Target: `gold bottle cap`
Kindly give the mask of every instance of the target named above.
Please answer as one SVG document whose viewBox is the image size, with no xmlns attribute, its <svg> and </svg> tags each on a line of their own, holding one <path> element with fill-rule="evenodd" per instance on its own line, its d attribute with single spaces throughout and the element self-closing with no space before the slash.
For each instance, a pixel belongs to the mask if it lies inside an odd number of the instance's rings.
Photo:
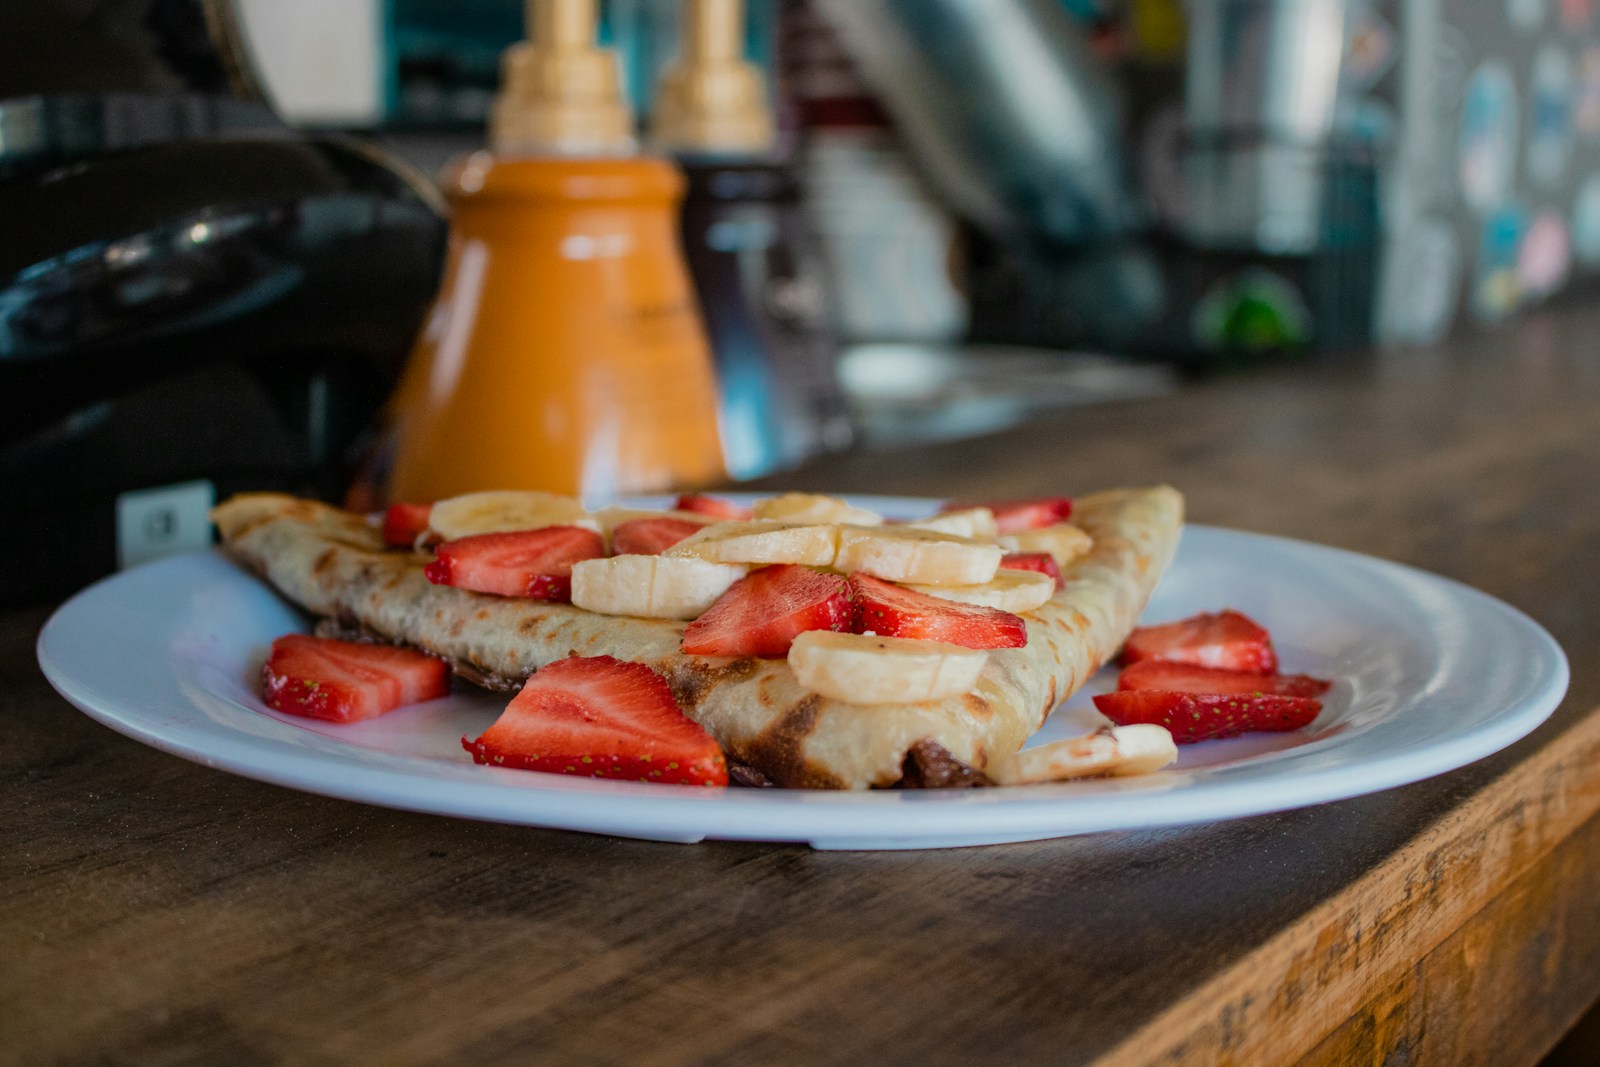
<svg viewBox="0 0 1600 1067">
<path fill-rule="evenodd" d="M 757 153 L 771 149 L 774 137 L 773 122 L 761 71 L 743 58 L 744 0 L 684 0 L 683 56 L 665 71 L 660 82 L 652 120 L 652 141 L 664 150 Z"/>
<path fill-rule="evenodd" d="M 614 52 L 596 47 L 597 0 L 526 0 L 527 41 L 509 48 L 502 59 L 502 87 L 490 115 L 490 142 L 497 154 L 548 153 L 571 155 L 626 155 L 636 150 L 631 113 L 622 89 L 621 72 Z"/>
</svg>

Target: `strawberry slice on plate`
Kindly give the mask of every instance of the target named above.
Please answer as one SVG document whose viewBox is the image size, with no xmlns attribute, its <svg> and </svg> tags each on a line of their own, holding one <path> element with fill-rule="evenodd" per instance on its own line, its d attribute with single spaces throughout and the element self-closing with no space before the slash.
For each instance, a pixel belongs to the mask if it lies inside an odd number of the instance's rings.
<svg viewBox="0 0 1600 1067">
<path fill-rule="evenodd" d="M 1274 675 L 1205 667 L 1147 659 L 1122 670 L 1116 692 L 1094 697 L 1095 706 L 1116 725 L 1147 723 L 1166 726 L 1180 745 L 1252 731 L 1289 731 L 1302 728 L 1314 720 L 1322 707 L 1319 697 L 1331 687 L 1329 682 L 1303 675 Z"/>
<path fill-rule="evenodd" d="M 715 603 L 686 628 L 680 649 L 687 654 L 713 656 L 785 656 L 797 635 L 810 630 L 849 631 L 855 616 L 850 581 L 841 576 L 826 574 L 801 565 L 781 564 L 761 568 L 734 583 Z"/>
<path fill-rule="evenodd" d="M 1212 694 L 1244 694 L 1259 693 L 1296 697 L 1320 697 L 1332 687 L 1330 682 L 1305 675 L 1282 675 L 1203 667 L 1157 660 L 1145 660 L 1121 670 L 1118 683 L 1119 690 L 1157 690 Z"/>
<path fill-rule="evenodd" d="M 1268 693 L 1240 694 L 1205 694 L 1152 690 L 1126 690 L 1094 696 L 1093 701 L 1099 711 L 1118 726 L 1146 723 L 1166 727 L 1179 745 L 1255 731 L 1286 732 L 1303 728 L 1314 720 L 1321 709 L 1321 703 L 1314 698 L 1287 696 Z"/>
<path fill-rule="evenodd" d="M 951 502 L 941 507 L 941 513 L 965 510 L 978 507 L 987 508 L 994 514 L 998 534 L 1005 534 L 1045 527 L 1068 521 L 1072 513 L 1074 503 L 1070 497 L 1046 497 L 1036 499 L 969 502 Z"/>
<path fill-rule="evenodd" d="M 1134 629 L 1125 644 L 1121 659 L 1126 665 L 1148 660 L 1164 660 L 1224 669 L 1270 673 L 1277 669 L 1278 659 L 1268 631 L 1246 615 L 1231 609 L 1216 613 L 1201 613 L 1172 623 Z"/>
<path fill-rule="evenodd" d="M 616 555 L 657 555 L 704 528 L 702 524 L 666 516 L 635 519 L 618 524 L 612 531 L 612 549 Z"/>
<path fill-rule="evenodd" d="M 401 706 L 442 697 L 448 690 L 449 668 L 443 660 L 399 647 L 351 642 L 291 633 L 275 640 L 261 673 L 262 699 L 269 706 L 286 713 L 344 723 L 369 719 Z"/>
<path fill-rule="evenodd" d="M 418 537 L 428 528 L 432 505 L 428 503 L 401 503 L 391 504 L 386 511 L 383 523 L 383 537 L 386 544 L 392 547 L 412 548 Z"/>
<path fill-rule="evenodd" d="M 702 494 L 685 494 L 678 497 L 675 503 L 676 510 L 687 511 L 709 515 L 725 521 L 749 521 L 753 516 L 752 509 L 723 498 Z"/>
<path fill-rule="evenodd" d="M 565 602 L 571 599 L 571 572 L 574 562 L 606 556 L 603 541 L 597 532 L 577 526 L 558 525 L 529 530 L 472 535 L 437 545 L 436 558 L 423 569 L 428 581 L 478 592 Z"/>
<path fill-rule="evenodd" d="M 1029 552 L 1027 553 L 1011 553 L 1003 556 L 999 565 L 1001 569 L 1025 570 L 1044 574 L 1054 578 L 1056 590 L 1060 590 L 1064 585 L 1064 579 L 1059 561 L 1048 552 Z"/>
<path fill-rule="evenodd" d="M 539 668 L 496 721 L 475 742 L 463 737 L 462 744 L 478 763 L 577 776 L 692 785 L 723 786 L 729 781 L 721 749 L 705 730 L 682 713 L 664 679 L 648 666 L 607 657 L 571 657 Z"/>
<path fill-rule="evenodd" d="M 848 579 L 856 602 L 855 632 L 882 636 L 945 642 L 975 649 L 1022 647 L 1027 643 L 1026 622 L 1011 612 L 943 599 L 905 588 L 867 574 L 855 573 Z"/>
</svg>

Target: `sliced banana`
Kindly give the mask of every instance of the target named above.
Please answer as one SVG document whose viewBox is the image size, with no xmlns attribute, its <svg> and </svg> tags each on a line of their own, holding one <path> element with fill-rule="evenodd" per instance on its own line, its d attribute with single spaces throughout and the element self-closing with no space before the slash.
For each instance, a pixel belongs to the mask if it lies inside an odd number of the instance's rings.
<svg viewBox="0 0 1600 1067">
<path fill-rule="evenodd" d="M 880 525 L 883 521 L 883 517 L 869 510 L 855 507 L 840 499 L 817 494 L 789 493 L 760 501 L 753 506 L 754 519 L 777 521 L 793 524 L 849 524 L 865 526 Z"/>
<path fill-rule="evenodd" d="M 1037 529 L 1021 531 L 998 537 L 998 544 L 1008 553 L 1046 552 L 1053 556 L 1063 568 L 1067 567 L 1071 562 L 1089 551 L 1092 546 L 1092 539 L 1080 528 L 1065 522 Z"/>
<path fill-rule="evenodd" d="M 990 582 L 977 585 L 945 586 L 929 585 L 909 585 L 915 591 L 954 601 L 993 608 L 1017 614 L 1033 611 L 1049 601 L 1055 593 L 1055 582 L 1052 577 L 1037 572 L 999 569 Z"/>
<path fill-rule="evenodd" d="M 630 508 L 618 505 L 611 505 L 595 511 L 592 516 L 598 525 L 600 531 L 608 540 L 617 525 L 630 521 L 657 518 L 669 518 L 693 523 L 704 526 L 713 524 L 718 521 L 715 517 L 702 513 L 683 510 L 671 510 Z"/>
<path fill-rule="evenodd" d="M 693 557 L 716 562 L 761 565 L 787 563 L 823 567 L 833 566 L 838 549 L 840 527 L 831 524 L 793 525 L 771 521 L 758 520 L 750 522 L 723 522 L 710 525 L 669 549 L 666 555 Z"/>
<path fill-rule="evenodd" d="M 833 566 L 846 573 L 861 572 L 891 581 L 940 586 L 963 586 L 987 583 L 995 577 L 1003 552 L 1000 547 L 949 534 L 900 526 L 867 527 L 840 527 L 838 553 Z"/>
<path fill-rule="evenodd" d="M 677 558 L 654 555 L 622 555 L 582 561 L 573 565 L 571 580 L 573 605 L 600 614 L 691 620 L 704 612 L 736 581 L 747 573 L 747 567 L 709 562 L 698 558 Z"/>
<path fill-rule="evenodd" d="M 445 541 L 476 534 L 533 529 L 555 525 L 576 525 L 600 532 L 600 525 L 575 498 L 535 491 L 491 491 L 461 495 L 436 502 L 430 511 L 429 526 Z"/>
<path fill-rule="evenodd" d="M 1111 726 L 1087 735 L 1049 743 L 1025 750 L 987 770 L 989 776 L 1004 785 L 1036 784 L 1092 776 L 1130 776 L 1151 773 L 1173 763 L 1179 754 L 1171 735 L 1165 728 L 1150 723 L 1126 726 Z"/>
<path fill-rule="evenodd" d="M 940 514 L 924 519 L 902 524 L 911 528 L 951 534 L 972 539 L 992 541 L 998 536 L 995 516 L 989 508 L 975 507 Z"/>
<path fill-rule="evenodd" d="M 946 643 L 824 631 L 805 631 L 796 637 L 788 654 L 788 663 L 800 686 L 827 698 L 857 704 L 916 703 L 958 696 L 974 689 L 989 653 Z"/>
</svg>

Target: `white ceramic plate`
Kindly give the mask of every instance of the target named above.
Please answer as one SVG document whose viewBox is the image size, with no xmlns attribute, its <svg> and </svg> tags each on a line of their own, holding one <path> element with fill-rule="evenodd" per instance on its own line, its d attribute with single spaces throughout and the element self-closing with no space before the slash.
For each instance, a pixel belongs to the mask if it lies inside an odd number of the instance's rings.
<svg viewBox="0 0 1600 1067">
<path fill-rule="evenodd" d="M 1233 606 L 1271 629 L 1285 669 L 1337 680 L 1319 719 L 1300 733 L 1256 735 L 1186 746 L 1176 767 L 1146 777 L 979 790 L 848 793 L 702 788 L 608 782 L 474 765 L 459 744 L 494 721 L 505 697 L 465 692 L 346 727 L 283 715 L 261 705 L 254 682 L 271 639 L 308 623 L 266 587 L 215 552 L 173 557 L 116 575 L 79 593 L 52 617 L 37 642 L 39 661 L 48 679 L 72 704 L 115 730 L 186 759 L 291 788 L 392 807 L 471 818 L 680 842 L 717 838 L 807 842 L 818 848 L 878 849 L 973 845 L 1234 818 L 1347 798 L 1419 780 L 1475 761 L 1516 741 L 1549 716 L 1565 692 L 1569 670 L 1559 646 L 1537 624 L 1503 603 L 1458 583 L 1377 559 L 1305 543 L 1192 525 L 1144 620 L 1151 623 Z M 1083 733 L 1102 723 L 1088 696 L 1114 686 L 1109 669 L 1055 713 L 1035 742 Z M 933 502 L 862 498 L 857 502 L 891 515 L 926 514 Z"/>
</svg>

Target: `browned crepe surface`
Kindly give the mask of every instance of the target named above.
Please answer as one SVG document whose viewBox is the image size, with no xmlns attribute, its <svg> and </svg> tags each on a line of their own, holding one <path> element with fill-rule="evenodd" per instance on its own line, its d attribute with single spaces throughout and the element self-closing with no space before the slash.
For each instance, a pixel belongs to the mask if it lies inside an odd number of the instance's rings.
<svg viewBox="0 0 1600 1067">
<path fill-rule="evenodd" d="M 564 656 L 607 654 L 647 664 L 664 673 L 685 712 L 710 731 L 731 758 L 777 786 L 815 788 L 867 788 L 900 784 L 908 766 L 923 767 L 935 747 L 976 772 L 1020 748 L 1057 703 L 1075 691 L 1116 651 L 1137 620 L 1175 548 L 1182 521 L 1182 498 L 1175 490 L 1164 488 L 1104 492 L 1079 499 L 1073 520 L 1093 538 L 1092 550 L 1065 569 L 1066 585 L 1047 605 L 1027 614 L 1029 642 L 1025 648 L 993 651 L 974 692 L 949 700 L 915 704 L 863 706 L 826 699 L 801 688 L 782 659 L 686 657 L 678 649 L 685 622 L 599 615 L 568 605 L 480 594 L 430 583 L 423 575 L 424 556 L 386 549 L 378 531 L 361 517 L 317 503 L 275 494 L 238 495 L 212 513 L 229 551 L 303 609 L 389 640 L 444 656 L 469 677 L 515 681 Z M 941 773 L 941 785 L 970 781 L 963 773 Z"/>
</svg>

